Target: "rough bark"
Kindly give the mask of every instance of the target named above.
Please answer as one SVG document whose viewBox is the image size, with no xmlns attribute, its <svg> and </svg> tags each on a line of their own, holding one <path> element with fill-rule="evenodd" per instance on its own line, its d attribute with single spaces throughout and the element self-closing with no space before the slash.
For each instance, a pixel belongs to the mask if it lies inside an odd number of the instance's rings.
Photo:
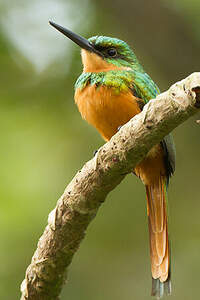
<svg viewBox="0 0 200 300">
<path fill-rule="evenodd" d="M 78 249 L 81 241 L 84 237 L 87 228 L 89 224 L 95 216 L 101 203 L 104 201 L 108 193 L 112 190 L 122 181 L 126 174 L 130 173 L 137 164 L 144 158 L 148 151 L 166 135 L 183 122 L 200 110 L 200 73 L 194 73 L 185 79 L 175 84 L 167 91 L 159 95 L 156 99 L 152 100 L 144 107 L 143 111 L 128 122 L 120 130 L 110 141 L 100 148 L 94 158 L 86 163 L 83 167 L 75 176 L 65 190 L 64 193 L 58 201 L 56 207 L 49 215 L 48 224 L 39 240 L 36 251 L 33 256 L 31 264 L 27 268 L 25 278 L 21 286 L 22 295 L 20 300 L 54 300 L 58 299 L 63 285 L 66 280 L 67 268 L 71 262 L 74 254 Z"/>
</svg>

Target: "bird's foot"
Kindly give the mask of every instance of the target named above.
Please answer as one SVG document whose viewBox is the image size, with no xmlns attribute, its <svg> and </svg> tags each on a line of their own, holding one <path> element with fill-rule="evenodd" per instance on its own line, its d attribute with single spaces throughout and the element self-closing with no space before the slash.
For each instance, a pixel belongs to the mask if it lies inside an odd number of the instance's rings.
<svg viewBox="0 0 200 300">
<path fill-rule="evenodd" d="M 97 154 L 98 150 L 96 150 L 93 152 L 93 156 L 95 156 Z"/>
<path fill-rule="evenodd" d="M 122 125 L 118 127 L 117 130 L 118 131 L 121 129 Z"/>
</svg>

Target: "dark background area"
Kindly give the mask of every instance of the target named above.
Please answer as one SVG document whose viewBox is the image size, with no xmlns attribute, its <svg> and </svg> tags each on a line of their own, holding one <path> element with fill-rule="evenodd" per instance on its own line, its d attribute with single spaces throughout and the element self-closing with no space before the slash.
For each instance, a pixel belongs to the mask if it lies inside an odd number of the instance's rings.
<svg viewBox="0 0 200 300">
<path fill-rule="evenodd" d="M 87 37 L 95 35 L 106 35 L 121 38 L 131 45 L 146 70 L 163 91 L 173 83 L 200 69 L 199 63 L 200 45 L 200 2 L 196 0 L 152 1 L 138 0 L 94 1 L 90 0 L 56 1 L 51 0 L 39 1 L 3 1 L 0 10 L 0 121 L 1 134 L 0 155 L 0 225 L 1 229 L 0 258 L 0 299 L 8 300 L 19 299 L 20 295 L 19 289 L 26 269 L 46 224 L 49 212 L 54 208 L 57 200 L 78 169 L 93 156 L 93 151 L 104 143 L 97 132 L 81 119 L 73 100 L 74 91 L 73 86 L 82 69 L 79 49 L 47 24 L 50 19 Z M 68 284 L 63 290 L 61 299 L 103 300 L 138 299 L 150 299 L 151 281 L 145 192 L 142 184 L 134 175 L 129 175 L 109 196 L 95 219 L 89 227 L 85 238 L 69 269 Z M 182 300 L 194 298 L 198 299 L 200 291 L 199 280 L 200 258 L 200 227 L 199 174 L 200 128 L 195 121 L 199 116 L 195 116 L 174 131 L 174 136 L 177 152 L 177 168 L 169 189 L 169 223 L 172 246 L 172 268 L 173 294 L 170 299 Z"/>
</svg>

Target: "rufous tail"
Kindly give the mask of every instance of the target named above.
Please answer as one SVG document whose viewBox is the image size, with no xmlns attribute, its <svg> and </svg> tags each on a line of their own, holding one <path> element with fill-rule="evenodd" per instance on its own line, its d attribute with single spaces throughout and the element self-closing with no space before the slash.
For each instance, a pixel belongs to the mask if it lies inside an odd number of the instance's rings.
<svg viewBox="0 0 200 300">
<path fill-rule="evenodd" d="M 166 179 L 160 176 L 158 180 L 146 186 L 147 204 L 148 222 L 149 228 L 150 250 L 151 265 L 152 277 L 152 296 L 156 296 L 158 299 L 165 295 L 171 295 L 170 265 L 170 253 L 168 236 L 167 215 L 167 210 L 166 203 L 167 199 L 166 184 Z"/>
</svg>

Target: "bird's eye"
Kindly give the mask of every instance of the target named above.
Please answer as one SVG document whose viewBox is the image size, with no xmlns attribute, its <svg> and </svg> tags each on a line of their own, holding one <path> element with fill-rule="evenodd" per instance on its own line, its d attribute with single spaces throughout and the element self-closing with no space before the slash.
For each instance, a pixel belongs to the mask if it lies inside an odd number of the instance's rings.
<svg viewBox="0 0 200 300">
<path fill-rule="evenodd" d="M 107 50 L 107 54 L 111 57 L 116 57 L 117 55 L 117 50 L 114 48 L 110 48 Z"/>
</svg>

